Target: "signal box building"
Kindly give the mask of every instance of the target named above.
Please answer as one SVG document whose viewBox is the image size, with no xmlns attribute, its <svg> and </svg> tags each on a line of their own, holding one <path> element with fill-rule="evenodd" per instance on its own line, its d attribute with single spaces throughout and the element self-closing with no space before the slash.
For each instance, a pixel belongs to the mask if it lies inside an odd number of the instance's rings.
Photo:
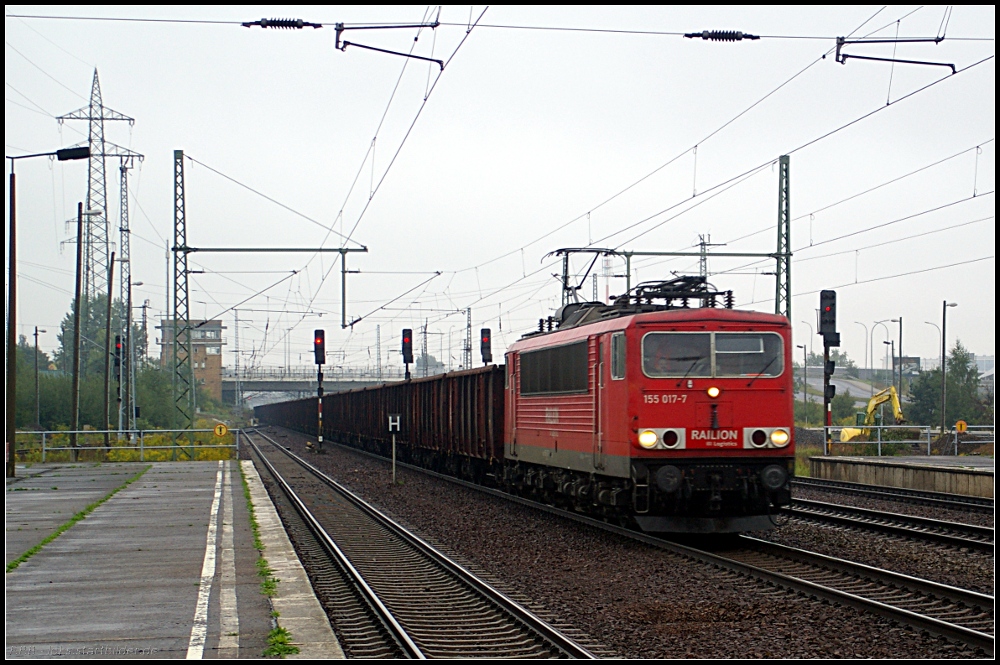
<svg viewBox="0 0 1000 665">
<path fill-rule="evenodd" d="M 226 329 L 221 320 L 191 320 L 191 324 L 193 328 L 191 337 L 193 370 L 196 383 L 204 388 L 209 395 L 217 401 L 222 401 L 222 347 L 226 344 L 222 331 Z M 173 358 L 174 320 L 162 320 L 157 328 L 161 333 L 158 340 L 160 347 L 160 366 L 168 369 Z"/>
</svg>

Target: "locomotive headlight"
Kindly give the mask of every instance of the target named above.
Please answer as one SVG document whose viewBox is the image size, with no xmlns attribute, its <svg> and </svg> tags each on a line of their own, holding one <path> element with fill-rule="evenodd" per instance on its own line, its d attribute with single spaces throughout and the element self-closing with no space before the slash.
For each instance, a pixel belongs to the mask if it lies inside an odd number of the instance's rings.
<svg viewBox="0 0 1000 665">
<path fill-rule="evenodd" d="M 710 398 L 717 398 L 721 393 L 720 388 L 713 386 L 708 388 L 706 392 Z"/>
<path fill-rule="evenodd" d="M 639 433 L 638 438 L 639 443 L 643 448 L 650 449 L 654 448 L 658 441 L 658 437 L 655 431 L 649 430 L 645 430 Z"/>
<path fill-rule="evenodd" d="M 783 447 L 789 443 L 790 438 L 788 432 L 782 429 L 775 429 L 770 436 L 771 443 L 778 447 Z"/>
</svg>

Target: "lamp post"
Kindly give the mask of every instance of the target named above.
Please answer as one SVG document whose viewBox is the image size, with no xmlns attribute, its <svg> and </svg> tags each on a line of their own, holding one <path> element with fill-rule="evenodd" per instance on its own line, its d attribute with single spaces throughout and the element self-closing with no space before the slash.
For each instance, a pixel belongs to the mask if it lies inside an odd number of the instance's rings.
<svg viewBox="0 0 1000 665">
<path fill-rule="evenodd" d="M 885 330 L 886 334 L 886 339 L 887 341 L 890 334 L 888 328 L 885 324 L 888 320 L 881 320 L 875 322 L 872 327 L 872 338 L 871 343 L 872 347 L 871 352 L 872 360 L 872 364 L 874 364 L 874 353 L 873 344 L 874 330 L 876 325 L 882 325 Z"/>
<path fill-rule="evenodd" d="M 85 159 L 90 158 L 90 150 L 87 146 L 63 149 L 51 152 L 14 156 L 4 156 L 10 163 L 9 188 L 9 231 L 8 236 L 9 248 L 8 271 L 8 325 L 7 348 L 8 365 L 7 370 L 6 413 L 6 449 L 7 454 L 6 477 L 13 478 L 16 472 L 15 456 L 15 445 L 16 427 L 15 423 L 16 407 L 16 277 L 16 190 L 15 165 L 16 160 L 44 156 L 55 156 L 58 161 Z"/>
<path fill-rule="evenodd" d="M 900 344 L 897 355 L 899 363 L 898 368 L 898 378 L 897 393 L 901 400 L 902 396 L 902 383 L 903 361 L 903 346 L 902 342 L 903 338 L 902 331 L 903 333 L 903 319 L 901 315 L 898 319 L 891 319 L 891 322 L 896 322 L 899 326 L 899 340 Z"/>
<path fill-rule="evenodd" d="M 804 409 L 803 414 L 808 427 L 808 399 L 807 386 L 808 388 L 807 379 L 807 346 L 803 344 L 796 347 L 803 350 L 804 361 L 803 370 L 803 399 Z"/>
<path fill-rule="evenodd" d="M 865 366 L 869 373 L 869 380 L 871 388 L 870 396 L 874 394 L 874 389 L 873 384 L 871 381 L 871 369 L 869 365 L 868 346 L 869 334 L 867 325 L 861 322 L 854 321 L 855 323 L 864 327 L 865 331 Z"/>
<path fill-rule="evenodd" d="M 938 324 L 931 322 L 925 320 L 925 324 L 931 325 L 936 328 L 939 335 L 939 345 L 942 349 L 942 353 L 940 363 L 941 367 L 940 368 L 943 373 L 944 371 L 944 360 L 943 349 L 944 347 L 942 329 Z"/>
<path fill-rule="evenodd" d="M 810 332 L 809 343 L 809 353 L 812 354 L 813 342 L 813 328 L 810 323 L 806 321 L 801 321 L 809 327 Z"/>
<path fill-rule="evenodd" d="M 38 355 L 39 355 L 38 340 L 39 333 L 45 333 L 48 331 L 43 329 L 41 331 L 36 325 L 34 328 L 34 348 L 35 382 L 36 420 L 36 427 L 40 428 L 40 403 L 39 378 Z"/>
<path fill-rule="evenodd" d="M 945 299 L 942 306 L 941 345 L 942 400 L 941 405 L 941 436 L 945 436 L 946 418 L 946 315 L 948 307 L 957 307 L 957 303 L 948 303 Z"/>
<path fill-rule="evenodd" d="M 885 354 L 884 364 L 886 368 L 888 368 L 889 358 L 889 347 L 891 343 L 889 340 L 886 340 L 882 343 L 885 345 L 885 349 L 886 355 Z M 894 382 L 894 376 L 893 380 L 889 382 L 891 386 Z"/>
</svg>

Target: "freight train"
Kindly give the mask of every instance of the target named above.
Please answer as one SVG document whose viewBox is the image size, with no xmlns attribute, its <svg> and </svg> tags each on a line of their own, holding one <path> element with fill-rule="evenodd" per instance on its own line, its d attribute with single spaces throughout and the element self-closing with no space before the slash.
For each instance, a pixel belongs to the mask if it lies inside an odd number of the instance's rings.
<svg viewBox="0 0 1000 665">
<path fill-rule="evenodd" d="M 786 317 L 732 309 L 732 293 L 715 291 L 702 277 L 679 277 L 673 280 L 641 284 L 611 303 L 570 303 L 510 347 L 503 364 L 326 395 L 323 399 L 323 438 L 386 455 L 390 446 L 389 415 L 399 414 L 398 453 L 402 460 L 548 503 L 654 532 L 719 533 L 770 529 L 779 508 L 790 503 L 790 482 L 794 472 L 793 383 L 791 368 L 791 329 Z M 256 407 L 258 421 L 317 435 L 317 404 L 315 398 Z"/>
</svg>

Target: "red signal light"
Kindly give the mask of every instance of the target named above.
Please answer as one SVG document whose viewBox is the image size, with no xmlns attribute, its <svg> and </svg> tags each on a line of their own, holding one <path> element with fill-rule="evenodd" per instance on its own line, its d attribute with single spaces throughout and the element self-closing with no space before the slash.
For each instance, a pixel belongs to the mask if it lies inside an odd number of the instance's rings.
<svg viewBox="0 0 1000 665">
<path fill-rule="evenodd" d="M 314 344 L 315 364 L 320 365 L 325 364 L 325 330 L 320 329 L 314 331 Z"/>
<path fill-rule="evenodd" d="M 412 329 L 403 329 L 402 334 L 402 361 L 407 365 L 413 362 L 412 333 Z"/>
</svg>

